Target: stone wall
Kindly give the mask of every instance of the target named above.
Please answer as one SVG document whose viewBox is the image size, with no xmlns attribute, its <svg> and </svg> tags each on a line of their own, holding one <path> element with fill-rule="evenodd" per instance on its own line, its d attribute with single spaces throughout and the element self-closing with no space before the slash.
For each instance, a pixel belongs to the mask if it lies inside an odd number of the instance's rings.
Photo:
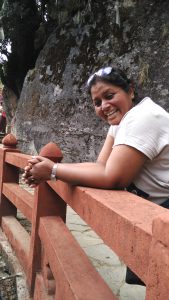
<svg viewBox="0 0 169 300">
<path fill-rule="evenodd" d="M 133 77 L 140 97 L 149 96 L 169 111 L 168 97 L 169 93 L 168 83 L 169 71 L 169 24 L 168 17 L 169 1 L 136 1 L 132 0 L 114 1 L 110 0 L 94 1 L 83 1 L 83 6 L 67 15 L 63 8 L 60 16 L 60 25 L 54 28 L 38 58 L 34 69 L 29 71 L 25 80 L 18 106 L 13 122 L 13 130 L 19 141 L 19 147 L 25 152 L 36 154 L 42 146 L 51 141 L 55 142 L 61 147 L 66 161 L 82 161 L 95 159 L 101 147 L 107 131 L 108 126 L 96 118 L 90 97 L 86 92 L 86 82 L 89 75 L 102 66 L 113 65 L 120 67 Z"/>
</svg>

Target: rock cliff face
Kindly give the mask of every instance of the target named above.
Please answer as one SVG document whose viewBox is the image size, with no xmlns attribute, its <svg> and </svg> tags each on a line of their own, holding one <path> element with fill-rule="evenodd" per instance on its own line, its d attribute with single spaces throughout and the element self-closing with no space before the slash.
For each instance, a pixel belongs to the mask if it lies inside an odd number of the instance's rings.
<svg viewBox="0 0 169 300">
<path fill-rule="evenodd" d="M 82 1 L 82 6 L 75 9 L 71 16 L 66 14 L 67 6 L 60 14 L 60 25 L 53 30 L 38 58 L 34 69 L 29 71 L 26 77 L 13 123 L 13 130 L 19 141 L 19 146 L 24 152 L 38 153 L 41 147 L 51 141 L 56 142 L 62 150 L 66 161 L 94 160 L 101 147 L 108 128 L 106 124 L 96 118 L 90 98 L 87 94 L 85 85 L 89 75 L 102 66 L 114 65 L 121 68 L 134 78 L 140 97 L 149 96 L 169 111 L 168 99 L 169 95 L 168 79 L 169 75 L 169 21 L 168 17 L 169 1 L 136 1 L 132 0 L 114 1 L 110 0 L 94 1 Z"/>
</svg>

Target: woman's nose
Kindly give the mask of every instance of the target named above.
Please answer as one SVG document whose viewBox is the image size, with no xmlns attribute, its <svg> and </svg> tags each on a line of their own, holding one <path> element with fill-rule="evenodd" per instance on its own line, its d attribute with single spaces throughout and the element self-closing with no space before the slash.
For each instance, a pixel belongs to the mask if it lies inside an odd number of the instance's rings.
<svg viewBox="0 0 169 300">
<path fill-rule="evenodd" d="M 105 110 L 109 109 L 110 105 L 108 101 L 104 100 L 102 100 L 102 102 L 101 109 L 105 111 Z"/>
</svg>

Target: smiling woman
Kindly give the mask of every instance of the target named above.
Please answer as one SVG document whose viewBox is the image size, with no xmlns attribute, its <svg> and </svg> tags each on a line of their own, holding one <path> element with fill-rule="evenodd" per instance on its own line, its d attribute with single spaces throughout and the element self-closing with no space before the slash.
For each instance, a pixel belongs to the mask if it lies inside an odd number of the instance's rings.
<svg viewBox="0 0 169 300">
<path fill-rule="evenodd" d="M 133 105 L 133 101 L 131 100 L 135 97 L 134 96 L 133 88 L 131 86 L 130 91 L 126 92 L 121 88 L 116 86 L 105 82 L 97 81 L 97 83 L 91 87 L 91 92 L 92 98 L 95 108 L 96 114 L 101 118 L 106 121 L 111 125 L 118 125 L 125 114 L 126 113 L 130 110 Z"/>
<path fill-rule="evenodd" d="M 118 125 L 125 113 L 131 109 L 133 105 L 134 95 L 134 91 L 132 82 L 130 81 L 122 71 L 111 67 L 107 67 L 102 69 L 90 76 L 87 83 L 88 88 L 91 95 L 95 108 L 96 114 L 111 125 Z"/>
<path fill-rule="evenodd" d="M 92 187 L 108 189 L 125 189 L 160 205 L 165 206 L 169 198 L 169 181 L 168 177 L 169 163 L 169 114 L 162 108 L 154 102 L 149 97 L 145 97 L 139 104 L 135 105 L 135 92 L 131 81 L 120 69 L 109 67 L 101 69 L 90 76 L 87 82 L 87 87 L 92 99 L 95 109 L 96 114 L 110 125 L 107 137 L 98 158 L 96 162 L 66 164 L 62 163 L 54 164 L 51 160 L 38 156 L 34 157 L 28 161 L 23 178 L 31 187 L 35 187 L 45 180 L 60 179 L 74 185 L 82 185 Z M 144 284 L 136 277 L 131 283 Z"/>
</svg>

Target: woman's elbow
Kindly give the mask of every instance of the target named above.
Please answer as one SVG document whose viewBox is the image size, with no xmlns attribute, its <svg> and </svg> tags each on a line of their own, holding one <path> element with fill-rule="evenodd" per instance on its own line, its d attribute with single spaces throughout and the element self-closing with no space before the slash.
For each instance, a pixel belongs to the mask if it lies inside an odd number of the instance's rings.
<svg viewBox="0 0 169 300">
<path fill-rule="evenodd" d="M 129 181 L 124 179 L 125 178 L 116 177 L 110 178 L 112 177 L 108 177 L 107 179 L 106 177 L 105 184 L 105 189 L 116 189 L 121 190 L 127 187 L 130 183 L 131 182 L 127 182 Z"/>
</svg>

